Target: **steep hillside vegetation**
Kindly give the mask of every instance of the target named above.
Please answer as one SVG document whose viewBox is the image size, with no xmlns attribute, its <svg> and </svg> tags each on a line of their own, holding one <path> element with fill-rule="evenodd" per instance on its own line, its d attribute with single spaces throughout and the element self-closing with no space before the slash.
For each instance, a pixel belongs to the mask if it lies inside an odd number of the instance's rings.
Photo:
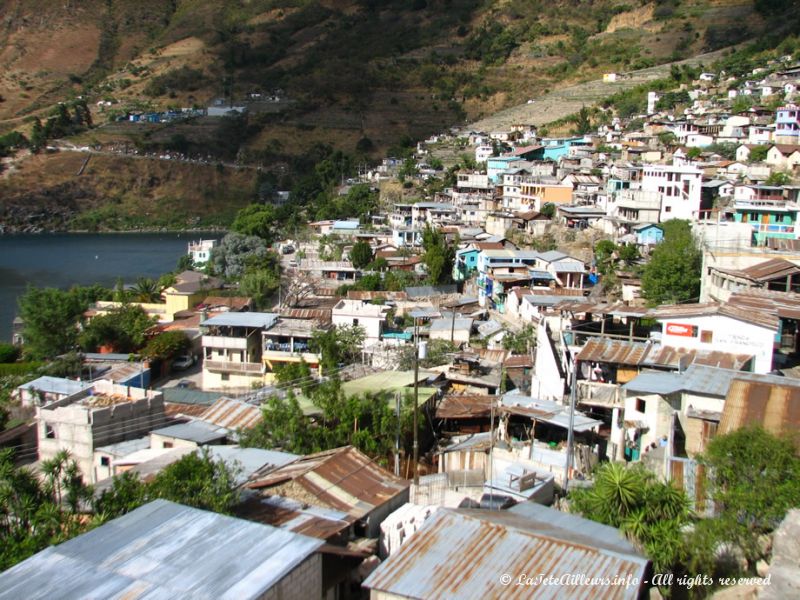
<svg viewBox="0 0 800 600">
<path fill-rule="evenodd" d="M 125 145 L 141 152 L 174 152 L 263 165 L 292 186 L 292 176 L 308 167 L 308 152 L 322 144 L 365 158 L 394 150 L 446 127 L 463 124 L 559 88 L 600 77 L 603 72 L 642 69 L 792 27 L 779 11 L 790 9 L 791 0 L 379 0 L 88 0 L 5 0 L 0 8 L 0 133 L 15 130 L 31 135 L 35 117 L 46 118 L 58 101 L 85 101 L 92 111 L 92 128 L 73 140 L 77 143 L 104 147 Z M 218 99 L 227 104 L 249 104 L 248 116 L 227 124 L 205 118 L 152 126 L 117 122 L 118 118 L 131 112 L 209 105 Z M 87 120 L 76 115 L 79 128 L 63 121 L 50 137 L 79 134 Z M 91 187 L 96 180 L 88 175 L 76 186 Z M 13 174 L 3 185 L 21 185 L 23 181 Z"/>
</svg>

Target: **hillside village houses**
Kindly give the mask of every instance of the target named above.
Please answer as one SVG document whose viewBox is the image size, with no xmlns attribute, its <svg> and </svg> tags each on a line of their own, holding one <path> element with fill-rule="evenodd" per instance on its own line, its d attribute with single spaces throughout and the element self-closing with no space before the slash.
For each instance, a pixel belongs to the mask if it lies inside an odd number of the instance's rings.
<svg viewBox="0 0 800 600">
<path fill-rule="evenodd" d="M 284 241 L 298 253 L 283 261 L 285 276 L 304 282 L 302 292 L 259 312 L 250 298 L 232 295 L 223 282 L 193 269 L 180 274 L 158 302 L 141 304 L 161 331 L 184 330 L 198 359 L 195 387 L 149 389 L 170 367 L 138 363 L 138 374 L 117 364 L 80 381 L 39 377 L 14 391 L 33 416 L 37 444 L 31 458 L 42 461 L 67 448 L 77 460 L 84 479 L 103 488 L 111 476 L 130 470 L 147 478 L 188 453 L 206 447 L 226 460 L 243 460 L 242 500 L 232 517 L 206 517 L 159 501 L 59 547 L 76 551 L 92 541 L 104 548 L 103 528 L 125 528 L 137 514 L 155 531 L 161 514 L 175 514 L 196 534 L 211 526 L 275 542 L 277 570 L 268 578 L 256 562 L 246 564 L 256 590 L 277 590 L 274 597 L 343 598 L 363 583 L 372 597 L 418 597 L 439 592 L 441 584 L 417 575 L 457 549 L 444 534 L 469 545 L 497 539 L 484 553 L 454 557 L 479 574 L 517 554 L 519 563 L 557 570 L 566 563 L 610 574 L 607 555 L 641 574 L 652 567 L 634 547 L 587 520 L 548 507 L 566 482 L 591 478 L 593 466 L 604 460 L 635 462 L 695 493 L 696 456 L 714 436 L 756 423 L 775 433 L 800 428 L 800 223 L 800 118 L 796 76 L 779 63 L 728 90 L 722 73 L 704 73 L 688 88 L 690 101 L 679 110 L 660 109 L 659 92 L 651 92 L 646 112 L 627 120 L 615 118 L 588 134 L 541 138 L 534 127 L 518 124 L 503 132 L 455 131 L 417 145 L 420 165 L 449 139 L 475 155 L 475 162 L 429 198 L 390 197 L 379 216 L 313 222 L 311 242 Z M 407 456 L 378 461 L 349 446 L 306 455 L 238 447 L 241 431 L 260 422 L 263 401 L 296 392 L 304 417 L 321 427 L 320 410 L 302 392 L 304 383 L 330 379 L 340 377 L 345 396 L 387 392 L 391 408 L 414 398 L 420 415 L 423 473 L 412 483 L 414 468 Z M 638 249 L 641 265 L 664 238 L 664 222 L 687 219 L 702 251 L 701 296 L 683 304 L 646 306 L 634 263 L 605 273 L 592 247 L 600 238 Z M 349 259 L 352 244 L 365 240 L 390 271 L 424 276 L 423 230 L 437 228 L 456 247 L 448 284 L 417 283 L 395 291 L 369 291 L 350 287 L 376 272 Z M 319 336 L 346 327 L 362 330 L 363 347 L 347 349 L 355 360 L 324 368 Z M 0 576 L 0 585 L 19 584 L 25 563 L 50 573 L 59 557 L 48 549 Z M 334 260 L 322 260 L 316 246 L 321 235 L 336 236 L 344 251 Z M 216 248 L 213 240 L 200 240 L 186 248 L 195 266 L 205 263 Z M 379 184 L 395 173 L 400 161 L 390 158 L 365 179 Z M 311 375 L 281 384 L 281 369 L 303 363 Z M 126 586 L 124 569 L 112 561 L 98 565 Z M 88 319 L 111 311 L 117 304 L 99 301 L 85 314 Z M 291 577 L 309 582 L 303 594 L 283 591 Z M 545 542 L 560 548 L 549 567 L 541 557 Z M 733 97 L 752 97 L 753 107 L 734 112 Z M 714 509 L 695 494 L 692 507 L 699 512 Z M 212 572 L 223 568 L 224 557 L 207 557 Z M 189 552 L 198 541 L 188 534 L 178 545 Z M 438 363 L 420 367 L 414 353 L 424 361 L 435 351 Z M 170 584 L 162 574 L 151 584 L 166 591 Z M 615 293 L 604 285 L 607 278 L 619 282 Z M 262 551 L 258 542 L 243 554 Z M 625 596 L 642 597 L 638 587 Z"/>
</svg>

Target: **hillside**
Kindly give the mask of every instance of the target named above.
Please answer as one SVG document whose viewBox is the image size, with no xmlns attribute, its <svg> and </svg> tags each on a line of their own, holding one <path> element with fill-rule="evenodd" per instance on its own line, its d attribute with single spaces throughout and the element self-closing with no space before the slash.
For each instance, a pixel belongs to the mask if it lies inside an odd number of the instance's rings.
<svg viewBox="0 0 800 600">
<path fill-rule="evenodd" d="M 464 124 L 558 90 L 600 78 L 607 71 L 628 72 L 690 57 L 772 31 L 781 20 L 762 6 L 775 7 L 786 0 L 417 0 L 246 0 L 219 2 L 203 0 L 143 0 L 133 3 L 122 0 L 5 0 L 0 6 L 0 132 L 18 131 L 30 135 L 33 117 L 46 118 L 58 102 L 83 98 L 92 113 L 93 128 L 74 137 L 74 128 L 61 129 L 77 143 L 102 148 L 126 146 L 142 152 L 172 152 L 265 166 L 287 187 L 309 166 L 308 154 L 322 144 L 368 159 L 451 126 Z M 152 126 L 116 121 L 130 112 L 210 105 L 217 99 L 227 104 L 248 104 L 249 113 L 234 124 L 220 125 L 220 119 L 199 118 Z M 99 198 L 109 191 L 90 171 L 72 184 Z M 32 191 L 23 187 L 32 183 L 14 173 L 2 183 L 15 199 Z M 39 185 L 50 186 L 48 158 L 39 158 L 24 169 L 44 168 Z M 542 104 L 539 112 L 562 116 L 570 103 Z"/>
</svg>

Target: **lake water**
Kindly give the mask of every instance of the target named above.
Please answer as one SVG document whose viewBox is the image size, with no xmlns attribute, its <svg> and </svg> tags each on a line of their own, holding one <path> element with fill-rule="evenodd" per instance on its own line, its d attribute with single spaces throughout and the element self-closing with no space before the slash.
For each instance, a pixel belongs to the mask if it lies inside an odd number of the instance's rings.
<svg viewBox="0 0 800 600">
<path fill-rule="evenodd" d="M 38 234 L 0 235 L 0 341 L 10 341 L 12 322 L 17 310 L 17 298 L 30 286 L 68 288 L 74 284 L 86 285 L 97 283 L 112 287 L 120 276 L 125 283 L 133 283 L 141 276 L 154 278 L 175 269 L 180 256 L 186 253 L 188 242 L 193 240 L 219 238 L 222 234 L 192 233 L 125 233 L 103 234 Z"/>
</svg>

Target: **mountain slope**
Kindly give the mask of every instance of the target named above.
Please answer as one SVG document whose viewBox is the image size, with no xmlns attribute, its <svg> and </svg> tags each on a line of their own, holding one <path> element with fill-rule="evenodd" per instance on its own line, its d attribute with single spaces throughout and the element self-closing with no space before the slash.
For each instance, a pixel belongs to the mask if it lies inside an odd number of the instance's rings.
<svg viewBox="0 0 800 600">
<path fill-rule="evenodd" d="M 0 133 L 17 130 L 30 136 L 33 116 L 47 117 L 57 103 L 83 97 L 92 110 L 95 127 L 72 138 L 75 144 L 106 148 L 135 147 L 140 153 L 176 152 L 226 161 L 236 160 L 270 169 L 283 187 L 296 183 L 296 175 L 309 169 L 322 144 L 356 155 L 375 157 L 451 126 L 464 124 L 553 91 L 598 78 L 606 71 L 631 71 L 686 58 L 777 29 L 783 21 L 772 9 L 788 0 L 366 0 L 138 0 L 6 0 L 0 3 Z M 220 119 L 196 118 L 176 123 L 140 125 L 116 120 L 129 112 L 209 105 L 218 97 L 231 104 L 249 103 L 248 115 L 232 124 L 220 124 Z M 540 110 L 542 120 L 558 119 L 569 104 L 560 102 Z M 90 173 L 75 184 L 96 194 L 104 187 Z M 41 169 L 40 186 L 49 186 L 46 157 L 24 168 Z M 7 190 L 32 183 L 13 174 L 3 182 Z"/>
</svg>

